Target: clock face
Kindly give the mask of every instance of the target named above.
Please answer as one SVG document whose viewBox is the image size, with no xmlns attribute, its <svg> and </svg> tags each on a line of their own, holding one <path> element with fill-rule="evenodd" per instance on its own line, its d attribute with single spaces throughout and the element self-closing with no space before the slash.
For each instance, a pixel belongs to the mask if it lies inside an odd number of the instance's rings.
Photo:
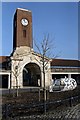
<svg viewBox="0 0 80 120">
<path fill-rule="evenodd" d="M 24 18 L 24 19 L 21 20 L 21 22 L 23 26 L 27 26 L 28 24 L 28 20 Z"/>
</svg>

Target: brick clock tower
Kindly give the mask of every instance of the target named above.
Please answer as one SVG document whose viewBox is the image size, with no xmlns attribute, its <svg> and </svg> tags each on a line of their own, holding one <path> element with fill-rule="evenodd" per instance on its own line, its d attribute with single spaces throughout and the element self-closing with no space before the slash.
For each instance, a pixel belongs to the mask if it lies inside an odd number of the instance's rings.
<svg viewBox="0 0 80 120">
<path fill-rule="evenodd" d="M 32 15 L 31 11 L 19 8 L 18 8 L 15 13 L 14 18 L 14 23 L 13 25 L 14 29 L 13 34 L 14 32 L 13 38 L 14 36 L 13 41 L 13 51 L 11 55 L 11 71 L 14 71 L 12 72 L 11 73 L 11 86 L 12 88 L 18 86 L 21 88 L 25 87 L 26 86 L 32 86 L 36 87 L 41 86 L 43 87 L 44 84 L 43 79 L 43 74 L 42 70 L 43 68 L 41 64 L 41 59 L 43 58 L 39 56 L 42 56 L 34 52 L 33 47 L 32 30 Z M 46 80 L 45 82 L 47 87 L 49 85 L 50 73 L 50 69 L 47 71 L 46 69 L 46 77 L 45 75 Z M 48 68 L 50 67 L 50 63 L 48 61 Z M 16 82 L 16 77 L 14 76 L 17 76 L 17 80 Z"/>
<path fill-rule="evenodd" d="M 15 15 L 14 16 L 14 24 L 13 25 L 14 29 L 14 33 L 13 37 L 14 35 L 13 42 L 13 48 L 15 51 L 16 47 L 24 46 L 31 47 L 32 48 L 33 47 L 32 38 L 32 15 L 31 11 L 26 10 L 24 9 L 18 8 L 16 11 Z"/>
</svg>

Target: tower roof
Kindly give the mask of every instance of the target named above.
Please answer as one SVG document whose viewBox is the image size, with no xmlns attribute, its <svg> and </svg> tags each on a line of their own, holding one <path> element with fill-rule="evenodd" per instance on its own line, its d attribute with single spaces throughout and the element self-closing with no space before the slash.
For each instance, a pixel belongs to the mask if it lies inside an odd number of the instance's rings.
<svg viewBox="0 0 80 120">
<path fill-rule="evenodd" d="M 32 12 L 30 10 L 21 8 L 17 8 L 17 9 L 25 11 Z"/>
</svg>

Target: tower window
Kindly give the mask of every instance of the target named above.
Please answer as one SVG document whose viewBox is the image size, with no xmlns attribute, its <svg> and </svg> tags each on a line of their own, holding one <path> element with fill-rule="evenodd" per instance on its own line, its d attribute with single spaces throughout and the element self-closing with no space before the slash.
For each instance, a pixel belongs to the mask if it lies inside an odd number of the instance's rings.
<svg viewBox="0 0 80 120">
<path fill-rule="evenodd" d="M 26 30 L 23 30 L 23 37 L 26 37 Z"/>
</svg>

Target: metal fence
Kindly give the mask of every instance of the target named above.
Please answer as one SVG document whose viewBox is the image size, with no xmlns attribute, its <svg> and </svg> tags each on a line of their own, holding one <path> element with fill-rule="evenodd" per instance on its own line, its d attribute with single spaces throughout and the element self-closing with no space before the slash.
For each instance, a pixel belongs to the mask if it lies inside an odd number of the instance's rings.
<svg viewBox="0 0 80 120">
<path fill-rule="evenodd" d="M 21 104 L 14 103 L 14 104 L 11 103 L 2 105 L 2 113 L 3 119 L 8 120 L 6 119 L 10 120 L 8 119 L 12 120 L 10 119 L 13 118 L 27 115 L 40 114 L 44 113 L 44 101 L 42 102 L 43 101 L 39 102 L 35 102 L 30 104 L 25 103 Z M 80 96 L 76 96 L 74 97 L 70 97 L 66 99 L 60 100 L 55 100 L 57 101 L 51 100 L 47 100 L 46 103 L 46 111 L 48 111 L 52 109 L 50 108 L 55 109 L 57 107 L 64 106 L 65 108 L 66 105 L 71 107 L 76 104 L 80 103 Z"/>
</svg>

